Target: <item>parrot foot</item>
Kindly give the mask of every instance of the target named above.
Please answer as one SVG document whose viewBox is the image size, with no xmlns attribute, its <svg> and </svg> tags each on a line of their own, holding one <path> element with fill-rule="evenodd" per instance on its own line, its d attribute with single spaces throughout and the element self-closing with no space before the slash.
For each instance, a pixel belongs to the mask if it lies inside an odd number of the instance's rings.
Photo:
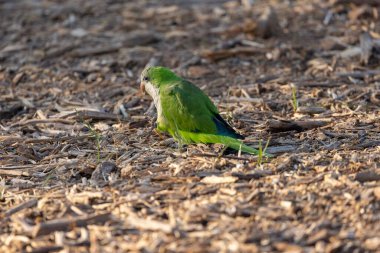
<svg viewBox="0 0 380 253">
<path fill-rule="evenodd" d="M 219 154 L 219 157 L 223 157 L 221 156 L 226 155 L 236 154 L 237 152 L 236 150 L 231 148 L 227 146 L 225 146 L 221 151 Z"/>
</svg>

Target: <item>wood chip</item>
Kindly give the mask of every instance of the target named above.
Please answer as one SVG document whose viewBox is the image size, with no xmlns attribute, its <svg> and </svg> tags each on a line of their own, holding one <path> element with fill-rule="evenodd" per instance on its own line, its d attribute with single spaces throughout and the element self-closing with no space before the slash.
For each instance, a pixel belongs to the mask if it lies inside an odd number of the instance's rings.
<svg viewBox="0 0 380 253">
<path fill-rule="evenodd" d="M 217 184 L 232 183 L 236 182 L 238 179 L 238 177 L 230 176 L 225 176 L 221 177 L 217 176 L 207 176 L 202 179 L 201 182 L 207 184 Z"/>
<path fill-rule="evenodd" d="M 163 222 L 152 220 L 141 219 L 136 217 L 130 217 L 128 218 L 127 219 L 127 224 L 132 225 L 130 226 L 136 227 L 140 229 L 144 230 L 161 231 L 165 233 L 172 233 L 173 229 L 171 225 Z"/>
<path fill-rule="evenodd" d="M 98 214 L 67 218 L 52 220 L 38 224 L 33 227 L 32 231 L 30 231 L 33 237 L 37 237 L 50 234 L 56 231 L 68 231 L 76 227 L 81 227 L 86 226 L 90 224 L 102 224 L 106 222 L 111 220 L 111 213 L 104 213 L 102 214 Z"/>
<path fill-rule="evenodd" d="M 37 205 L 38 201 L 37 199 L 31 199 L 31 200 L 24 202 L 10 209 L 9 209 L 5 212 L 5 216 L 8 217 L 12 215 L 25 209 L 33 207 Z"/>
<path fill-rule="evenodd" d="M 360 172 L 356 174 L 355 179 L 356 180 L 362 183 L 372 181 L 379 181 L 380 179 L 380 172 L 370 170 L 372 171 L 366 171 Z"/>
<path fill-rule="evenodd" d="M 304 106 L 299 106 L 301 107 L 298 107 L 296 111 L 297 113 L 308 114 L 318 114 L 322 113 L 326 111 L 327 110 L 321 107 Z"/>
<path fill-rule="evenodd" d="M 298 131 L 300 131 L 299 132 L 307 130 L 324 126 L 330 123 L 331 122 L 321 121 L 290 121 L 280 120 L 282 121 L 276 120 L 270 120 L 266 123 L 269 129 L 269 131 L 274 132 Z"/>
<path fill-rule="evenodd" d="M 206 50 L 202 52 L 201 51 L 201 56 L 205 58 L 207 58 L 214 61 L 222 60 L 223 59 L 240 55 L 252 55 L 261 53 L 265 53 L 265 49 L 248 47 L 238 47 L 236 48 L 228 49 L 214 50 L 216 51 Z"/>
</svg>

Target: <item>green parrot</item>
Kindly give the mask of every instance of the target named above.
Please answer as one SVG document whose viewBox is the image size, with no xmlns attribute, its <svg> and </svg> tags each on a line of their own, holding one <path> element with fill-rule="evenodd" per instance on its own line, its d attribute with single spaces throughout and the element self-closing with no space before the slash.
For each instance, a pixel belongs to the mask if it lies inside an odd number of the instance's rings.
<svg viewBox="0 0 380 253">
<path fill-rule="evenodd" d="M 250 147 L 242 143 L 239 139 L 245 138 L 238 133 L 221 117 L 217 108 L 206 94 L 199 88 L 190 82 L 179 77 L 168 68 L 156 66 L 149 66 L 143 70 L 141 77 L 141 90 L 148 93 L 153 99 L 157 112 L 157 130 L 160 132 L 168 132 L 180 145 L 194 143 L 219 143 L 233 149 L 238 150 L 252 154 L 258 154 L 258 150 Z"/>
</svg>

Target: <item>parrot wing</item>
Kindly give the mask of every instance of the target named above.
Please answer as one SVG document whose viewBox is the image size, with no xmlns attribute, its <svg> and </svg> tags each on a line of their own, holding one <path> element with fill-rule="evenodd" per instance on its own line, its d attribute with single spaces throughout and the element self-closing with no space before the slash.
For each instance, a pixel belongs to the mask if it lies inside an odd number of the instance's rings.
<svg viewBox="0 0 380 253">
<path fill-rule="evenodd" d="M 162 111 L 169 124 L 169 128 L 175 133 L 179 135 L 179 131 L 198 133 L 204 133 L 218 135 L 229 136 L 233 138 L 244 138 L 234 130 L 220 115 L 216 107 L 205 93 L 196 86 L 189 82 L 184 80 L 165 86 L 160 91 L 160 98 L 162 107 Z"/>
</svg>

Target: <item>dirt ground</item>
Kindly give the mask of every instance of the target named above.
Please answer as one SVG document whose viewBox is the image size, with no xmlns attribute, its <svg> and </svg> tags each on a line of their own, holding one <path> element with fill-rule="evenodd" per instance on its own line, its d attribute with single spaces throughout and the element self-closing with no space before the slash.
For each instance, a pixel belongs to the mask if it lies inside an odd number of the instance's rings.
<svg viewBox="0 0 380 253">
<path fill-rule="evenodd" d="M 0 252 L 380 252 L 380 9 L 379 1 L 333 0 L 288 1 L 184 0 L 85 1 L 33 0 L 0 1 Z M 276 156 L 269 159 L 236 153 L 222 154 L 222 145 L 191 145 L 181 148 L 168 136 L 159 136 L 154 130 L 155 113 L 150 97 L 140 92 L 138 78 L 147 63 L 166 66 L 201 87 L 216 103 L 223 117 L 245 136 L 245 143 L 255 147 L 264 146 L 269 140 L 268 151 Z"/>
</svg>

